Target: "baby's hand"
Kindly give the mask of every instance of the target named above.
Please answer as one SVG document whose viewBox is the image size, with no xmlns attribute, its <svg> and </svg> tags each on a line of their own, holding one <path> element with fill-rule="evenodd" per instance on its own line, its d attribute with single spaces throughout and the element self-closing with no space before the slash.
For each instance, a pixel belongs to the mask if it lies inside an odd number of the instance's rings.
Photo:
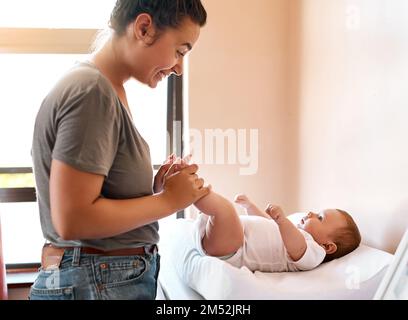
<svg viewBox="0 0 408 320">
<path fill-rule="evenodd" d="M 275 222 L 279 223 L 285 216 L 283 210 L 278 206 L 270 204 L 268 204 L 267 209 L 266 207 L 265 211 Z"/>
<path fill-rule="evenodd" d="M 238 204 L 244 208 L 247 209 L 251 206 L 251 203 L 247 196 L 244 194 L 239 194 L 235 196 L 234 202 Z"/>
</svg>

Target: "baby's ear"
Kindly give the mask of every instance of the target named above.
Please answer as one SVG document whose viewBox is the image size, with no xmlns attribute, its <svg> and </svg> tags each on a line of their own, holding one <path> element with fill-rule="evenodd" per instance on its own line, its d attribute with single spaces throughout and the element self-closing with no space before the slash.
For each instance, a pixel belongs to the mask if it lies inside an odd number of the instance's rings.
<svg viewBox="0 0 408 320">
<path fill-rule="evenodd" d="M 328 242 L 322 245 L 326 252 L 326 254 L 332 254 L 336 252 L 337 250 L 337 245 L 333 242 Z"/>
</svg>

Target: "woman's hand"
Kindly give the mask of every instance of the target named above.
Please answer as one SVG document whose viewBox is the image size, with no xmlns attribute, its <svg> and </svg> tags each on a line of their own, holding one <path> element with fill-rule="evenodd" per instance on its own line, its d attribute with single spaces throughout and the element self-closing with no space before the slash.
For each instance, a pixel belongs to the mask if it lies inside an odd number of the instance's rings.
<svg viewBox="0 0 408 320">
<path fill-rule="evenodd" d="M 169 176 L 187 167 L 191 158 L 191 154 L 187 156 L 182 159 L 177 157 L 173 154 L 168 157 L 168 158 L 160 168 L 157 173 L 154 179 L 153 189 L 154 193 L 159 193 L 163 191 L 164 178 L 166 175 Z"/>
<path fill-rule="evenodd" d="M 176 156 L 173 154 L 171 154 L 159 169 L 154 179 L 153 188 L 154 193 L 158 193 L 162 192 L 163 189 L 164 177 L 176 159 Z"/>
<path fill-rule="evenodd" d="M 197 164 L 189 165 L 184 164 L 185 167 L 175 173 L 175 167 L 180 165 L 173 163 L 172 165 L 164 177 L 163 197 L 165 197 L 175 212 L 183 209 L 196 202 L 196 201 L 209 194 L 211 188 L 207 187 L 204 187 L 204 179 L 198 177 L 196 173 L 198 170 Z"/>
</svg>

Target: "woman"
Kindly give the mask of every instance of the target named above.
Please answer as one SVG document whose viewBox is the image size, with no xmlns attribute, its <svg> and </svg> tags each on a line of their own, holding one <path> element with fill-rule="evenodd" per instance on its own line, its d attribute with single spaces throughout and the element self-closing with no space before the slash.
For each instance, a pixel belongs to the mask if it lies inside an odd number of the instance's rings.
<svg viewBox="0 0 408 320">
<path fill-rule="evenodd" d="M 181 75 L 183 71 L 183 58 L 192 48 L 199 37 L 200 29 L 206 22 L 206 12 L 199 0 L 118 0 L 111 15 L 110 23 L 113 33 L 100 50 L 95 53 L 89 61 L 77 64 L 59 81 L 44 100 L 37 116 L 34 132 L 32 153 L 43 234 L 49 243 L 44 246 L 40 273 L 30 292 L 30 299 L 154 299 L 156 295 L 159 260 L 156 244 L 158 240 L 158 220 L 190 205 L 210 192 L 196 173 L 198 168 L 195 164 L 179 170 L 171 157 L 153 179 L 149 148 L 133 124 L 124 86 L 125 81 L 133 78 L 155 89 L 158 82 L 173 73 Z"/>
</svg>

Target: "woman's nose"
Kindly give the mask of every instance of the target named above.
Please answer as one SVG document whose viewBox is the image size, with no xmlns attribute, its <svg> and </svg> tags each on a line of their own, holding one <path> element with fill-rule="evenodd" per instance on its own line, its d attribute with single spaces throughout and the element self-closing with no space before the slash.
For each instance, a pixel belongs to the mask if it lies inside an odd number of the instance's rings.
<svg viewBox="0 0 408 320">
<path fill-rule="evenodd" d="M 179 62 L 174 66 L 172 70 L 177 76 L 181 76 L 183 73 L 183 60 L 179 60 Z"/>
</svg>

